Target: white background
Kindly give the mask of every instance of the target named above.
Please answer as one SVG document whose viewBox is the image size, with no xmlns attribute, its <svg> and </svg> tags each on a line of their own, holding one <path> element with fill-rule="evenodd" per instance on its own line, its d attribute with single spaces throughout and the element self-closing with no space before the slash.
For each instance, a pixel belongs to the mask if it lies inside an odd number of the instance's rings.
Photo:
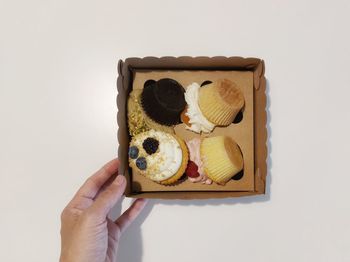
<svg viewBox="0 0 350 262">
<path fill-rule="evenodd" d="M 138 220 L 123 237 L 120 249 L 120 262 L 191 261 L 259 261 L 263 262 L 298 261 L 350 261 L 350 189 L 349 158 L 350 154 L 349 79 L 350 72 L 349 1 L 141 1 L 97 1 L 47 0 L 19 1 L 0 1 L 0 194 L 1 198 L 0 225 L 0 261 L 57 261 L 60 253 L 59 216 L 62 209 L 85 179 L 98 168 L 117 154 L 116 94 L 117 60 L 131 56 L 196 55 L 237 55 L 263 58 L 266 62 L 266 75 L 268 79 L 270 149 L 268 192 L 267 196 L 236 199 L 195 201 L 152 201 Z M 124 200 L 123 209 L 129 204 L 130 200 Z M 120 206 L 113 211 L 118 214 Z"/>
</svg>

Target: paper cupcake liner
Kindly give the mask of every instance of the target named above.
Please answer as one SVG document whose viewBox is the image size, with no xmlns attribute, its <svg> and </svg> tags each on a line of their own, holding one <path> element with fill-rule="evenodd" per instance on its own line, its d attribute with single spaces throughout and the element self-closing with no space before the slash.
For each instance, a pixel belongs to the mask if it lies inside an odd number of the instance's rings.
<svg viewBox="0 0 350 262">
<path fill-rule="evenodd" d="M 141 97 L 141 105 L 146 115 L 154 121 L 162 125 L 168 126 L 172 126 L 181 123 L 180 119 L 180 115 L 186 105 L 184 95 L 185 90 L 183 88 L 179 83 L 172 79 L 164 78 L 147 86 L 142 90 Z M 174 101 L 171 103 L 168 101 Z"/>
<path fill-rule="evenodd" d="M 204 139 L 201 145 L 201 155 L 204 165 L 204 169 L 207 176 L 215 182 L 219 184 L 224 184 L 228 181 L 243 168 L 243 158 L 240 150 L 238 146 L 231 138 L 223 136 L 218 136 Z"/>
<path fill-rule="evenodd" d="M 234 119 L 244 105 L 244 98 L 242 92 L 238 89 L 234 83 L 227 79 L 223 79 L 205 86 L 199 89 L 199 106 L 204 116 L 211 122 L 217 125 L 226 126 L 232 123 Z"/>
</svg>

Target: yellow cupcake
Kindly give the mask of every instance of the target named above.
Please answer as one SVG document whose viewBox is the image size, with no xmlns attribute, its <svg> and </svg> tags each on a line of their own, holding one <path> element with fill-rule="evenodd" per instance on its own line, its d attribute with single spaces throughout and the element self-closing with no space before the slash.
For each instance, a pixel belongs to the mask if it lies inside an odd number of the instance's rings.
<svg viewBox="0 0 350 262">
<path fill-rule="evenodd" d="M 232 177 L 243 169 L 243 158 L 240 149 L 236 143 L 230 137 L 224 136 L 218 136 L 206 138 L 202 141 L 201 146 L 201 156 L 204 166 L 204 170 L 207 176 L 215 182 L 219 184 L 224 184 L 232 178 Z"/>
<path fill-rule="evenodd" d="M 205 86 L 199 89 L 199 99 L 198 103 L 201 111 L 206 118 L 212 123 L 216 125 L 222 126 L 226 126 L 232 123 L 234 119 L 239 112 L 244 106 L 244 98 L 243 94 L 240 90 L 235 83 L 227 79 L 222 79 Z"/>
<path fill-rule="evenodd" d="M 174 135 L 156 130 L 151 129 L 149 131 L 141 133 L 132 138 L 129 148 L 129 164 L 133 169 L 137 173 L 141 174 L 155 182 L 165 185 L 173 184 L 179 180 L 184 173 L 187 166 L 188 158 L 188 151 L 186 145 L 182 139 Z"/>
</svg>

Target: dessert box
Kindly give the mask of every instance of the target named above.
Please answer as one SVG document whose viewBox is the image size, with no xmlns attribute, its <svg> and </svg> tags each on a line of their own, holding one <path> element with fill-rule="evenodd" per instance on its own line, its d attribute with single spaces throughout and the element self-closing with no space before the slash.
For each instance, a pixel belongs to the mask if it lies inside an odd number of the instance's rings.
<svg viewBox="0 0 350 262">
<path fill-rule="evenodd" d="M 119 174 L 125 175 L 127 182 L 126 196 L 133 197 L 172 199 L 218 198 L 246 196 L 248 195 L 265 194 L 265 181 L 267 170 L 266 164 L 267 152 L 266 141 L 267 137 L 266 122 L 266 96 L 265 92 L 266 84 L 264 73 L 264 61 L 256 58 L 226 57 L 177 57 L 164 57 L 160 58 L 150 57 L 143 58 L 128 58 L 124 61 L 120 60 L 118 66 L 119 75 L 117 80 L 118 94 L 117 98 L 118 114 L 118 135 L 119 147 L 118 156 L 120 161 Z M 180 183 L 167 186 L 156 183 L 141 175 L 134 169 L 129 168 L 128 157 L 128 150 L 131 137 L 128 130 L 127 106 L 128 96 L 133 89 L 141 89 L 148 80 L 156 80 L 170 78 L 175 80 L 185 87 L 194 82 L 201 84 L 215 81 L 219 79 L 228 79 L 236 83 L 244 94 L 245 104 L 243 111 L 228 127 L 216 127 L 210 134 L 197 134 L 186 129 L 184 123 L 175 126 L 175 134 L 186 141 L 195 137 L 202 138 L 223 135 L 233 138 L 239 146 L 244 160 L 244 166 L 242 171 L 224 185 L 195 183 L 185 180 Z"/>
</svg>

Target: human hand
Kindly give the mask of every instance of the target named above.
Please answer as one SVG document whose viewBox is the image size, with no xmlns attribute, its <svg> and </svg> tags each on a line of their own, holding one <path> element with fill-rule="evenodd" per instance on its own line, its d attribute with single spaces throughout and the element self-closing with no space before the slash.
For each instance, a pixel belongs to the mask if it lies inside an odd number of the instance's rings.
<svg viewBox="0 0 350 262">
<path fill-rule="evenodd" d="M 124 231 L 143 209 L 146 203 L 145 199 L 137 199 L 115 222 L 107 217 L 108 213 L 121 197 L 126 187 L 126 181 L 123 175 L 118 175 L 111 184 L 106 183 L 113 175 L 117 173 L 119 163 L 116 159 L 109 162 L 86 181 L 66 207 L 64 209 L 61 215 L 61 253 L 60 262 L 95 262 L 116 261 L 118 244 L 121 235 Z"/>
</svg>

